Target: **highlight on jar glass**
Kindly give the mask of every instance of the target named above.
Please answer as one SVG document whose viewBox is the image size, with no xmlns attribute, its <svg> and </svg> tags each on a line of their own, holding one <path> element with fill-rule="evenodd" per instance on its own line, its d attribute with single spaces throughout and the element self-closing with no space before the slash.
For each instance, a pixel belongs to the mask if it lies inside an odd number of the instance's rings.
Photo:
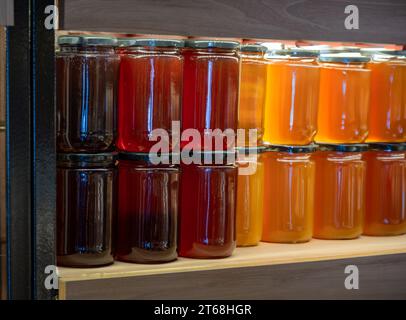
<svg viewBox="0 0 406 320">
<path fill-rule="evenodd" d="M 120 153 L 118 166 L 119 170 L 117 240 L 116 260 L 139 263 L 159 263 L 172 261 L 177 258 L 177 234 L 179 191 L 179 181 L 180 175 L 179 166 L 174 165 L 169 161 L 159 163 L 148 154 L 134 153 Z M 171 158 L 171 154 L 166 155 Z"/>
<path fill-rule="evenodd" d="M 244 129 L 244 140 L 240 142 L 240 136 L 237 141 L 238 146 L 254 146 L 262 144 L 264 129 L 264 123 L 263 125 L 267 72 L 267 65 L 264 59 L 264 55 L 267 48 L 260 45 L 251 44 L 249 45 L 244 45 L 240 47 L 241 55 L 241 77 L 238 116 L 238 129 Z M 257 130 L 251 131 L 251 135 L 249 130 Z"/>
<path fill-rule="evenodd" d="M 56 119 L 57 147 L 57 152 L 71 152 L 92 153 L 113 151 L 116 133 L 116 89 L 118 76 L 119 58 L 115 53 L 114 47 L 117 42 L 116 38 L 89 36 L 59 36 L 58 41 L 60 49 L 56 55 L 56 97 L 57 115 Z"/>
<path fill-rule="evenodd" d="M 371 53 L 371 61 L 367 65 L 369 70 L 371 70 L 371 97 L 369 117 L 369 134 L 366 142 L 406 142 L 406 51 L 400 52 L 393 51 L 392 53 L 388 52 L 384 54 L 379 52 Z"/>
<path fill-rule="evenodd" d="M 369 145 L 369 150 L 365 155 L 365 159 L 367 163 L 367 195 L 364 234 L 372 236 L 386 236 L 406 234 L 406 144 L 393 144 L 377 143 Z"/>
<path fill-rule="evenodd" d="M 186 164 L 184 160 L 181 165 L 182 176 L 181 183 L 180 229 L 178 238 L 179 256 L 194 258 L 222 258 L 231 256 L 236 246 L 236 218 L 238 169 L 235 163 L 235 152 L 216 151 L 212 152 L 207 151 L 193 153 L 193 157 L 198 159 L 201 164 L 195 163 Z"/>
<path fill-rule="evenodd" d="M 306 146 L 269 146 L 266 152 L 263 153 L 263 159 L 265 172 L 264 181 L 264 201 L 263 224 L 262 241 L 282 243 L 294 243 L 307 242 L 312 238 L 314 209 L 315 164 L 311 154 L 316 150 L 314 145 Z"/>
<path fill-rule="evenodd" d="M 237 161 L 237 165 L 239 170 L 238 174 L 237 195 L 236 231 L 237 246 L 254 246 L 258 244 L 261 239 L 262 234 L 263 212 L 264 190 L 264 167 L 262 157 L 265 147 L 257 147 L 239 148 L 239 153 Z"/>
<path fill-rule="evenodd" d="M 367 150 L 367 144 L 355 144 L 337 145 L 325 144 L 319 146 L 318 150 L 313 157 L 316 165 L 315 202 L 313 237 L 321 239 L 353 239 L 359 237 L 362 233 L 365 213 L 366 189 L 366 164 L 362 158 L 363 152 Z"/>
<path fill-rule="evenodd" d="M 184 134 L 186 129 L 197 129 L 200 134 L 200 138 L 196 139 L 186 136 L 181 143 L 182 147 L 186 145 L 207 150 L 219 150 L 230 149 L 235 146 L 237 128 L 239 95 L 240 73 L 240 57 L 238 53 L 239 43 L 232 41 L 208 40 L 187 40 L 183 51 L 184 61 L 184 75 L 182 117 L 182 130 Z M 218 140 L 217 146 L 214 137 Z"/>
<path fill-rule="evenodd" d="M 118 131 L 117 146 L 119 150 L 129 152 L 148 152 L 159 141 L 167 146 L 168 153 L 173 149 L 172 128 L 172 121 L 180 121 L 182 92 L 183 70 L 183 58 L 180 51 L 184 44 L 182 40 L 159 39 L 129 39 L 121 41 L 121 57 L 119 87 L 118 120 Z M 165 134 L 161 134 L 154 129 L 164 130 Z"/>
<path fill-rule="evenodd" d="M 93 267 L 107 265 L 113 263 L 113 224 L 116 214 L 116 168 L 115 163 L 116 155 L 112 153 L 103 154 L 57 154 L 57 230 L 56 234 L 57 240 L 57 264 L 61 266 L 76 267 Z"/>
<path fill-rule="evenodd" d="M 321 54 L 319 58 L 321 67 L 320 72 L 320 84 L 318 114 L 318 126 L 317 133 L 314 140 L 318 143 L 328 143 L 339 144 L 362 143 L 367 138 L 368 132 L 368 118 L 370 98 L 370 83 L 371 71 L 367 69 L 366 63 L 370 61 L 369 57 L 362 56 L 358 53 L 339 53 L 335 54 Z"/>
<path fill-rule="evenodd" d="M 317 129 L 317 113 L 319 93 L 319 86 L 320 68 L 317 63 L 318 52 L 310 50 L 303 50 L 299 48 L 277 51 L 273 54 L 266 55 L 266 59 L 268 64 L 267 71 L 267 85 L 264 122 L 265 126 L 264 141 L 269 144 L 292 145 L 306 145 L 312 142 Z"/>
</svg>

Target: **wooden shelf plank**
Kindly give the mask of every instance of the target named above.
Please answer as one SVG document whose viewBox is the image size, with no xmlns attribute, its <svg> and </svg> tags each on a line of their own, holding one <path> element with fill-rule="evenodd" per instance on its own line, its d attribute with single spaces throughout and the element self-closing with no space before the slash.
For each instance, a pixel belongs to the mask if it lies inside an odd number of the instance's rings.
<svg viewBox="0 0 406 320">
<path fill-rule="evenodd" d="M 113 1 L 99 0 L 70 0 L 61 2 L 60 15 L 60 29 L 66 30 L 96 31 L 195 36 L 281 39 L 296 40 L 351 41 L 381 43 L 405 43 L 406 35 L 405 21 L 406 17 L 406 2 L 402 0 L 353 0 L 349 2 L 345 0 L 282 0 L 193 0 L 117 0 Z M 348 15 L 343 12 L 348 4 L 357 5 L 359 12 L 359 29 L 346 30 L 344 23 Z"/>
<path fill-rule="evenodd" d="M 200 279 L 200 285 L 231 276 L 230 283 L 233 277 L 237 280 L 244 276 L 249 278 L 256 274 L 254 283 L 260 288 L 262 282 L 289 280 L 296 277 L 309 268 L 316 274 L 322 270 L 330 268 L 333 274 L 328 277 L 337 276 L 337 271 L 341 279 L 341 289 L 344 276 L 343 272 L 345 265 L 354 263 L 364 265 L 367 273 L 375 272 L 384 266 L 399 268 L 388 273 L 391 279 L 400 275 L 400 270 L 405 270 L 406 264 L 406 235 L 394 237 L 364 237 L 354 240 L 331 241 L 315 239 L 308 243 L 300 244 L 274 244 L 262 243 L 256 247 L 238 248 L 233 256 L 225 259 L 209 260 L 180 258 L 176 261 L 167 264 L 151 265 L 133 264 L 118 262 L 111 266 L 99 268 L 84 269 L 68 268 L 58 268 L 61 299 L 76 298 L 167 298 L 171 299 L 192 297 L 201 298 L 212 297 L 210 291 L 203 285 L 205 294 L 197 294 L 192 284 L 195 279 Z M 406 295 L 406 274 L 404 271 L 393 288 L 400 286 L 397 293 Z M 174 292 L 169 289 L 173 285 L 182 287 L 182 293 Z M 280 297 L 274 292 L 263 291 L 262 296 Z M 227 292 L 239 291 L 234 283 Z M 253 287 L 254 295 L 247 298 L 256 298 L 257 293 Z M 274 278 L 278 273 L 282 273 L 279 278 Z M 186 294 L 188 290 L 196 294 Z M 166 294 L 164 288 L 169 291 Z"/>
</svg>

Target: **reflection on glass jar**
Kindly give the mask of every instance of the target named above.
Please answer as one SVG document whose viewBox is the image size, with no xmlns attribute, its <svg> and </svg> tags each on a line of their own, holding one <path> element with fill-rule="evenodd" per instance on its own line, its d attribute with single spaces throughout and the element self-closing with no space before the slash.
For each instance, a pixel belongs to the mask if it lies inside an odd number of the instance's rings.
<svg viewBox="0 0 406 320">
<path fill-rule="evenodd" d="M 361 145 L 353 144 L 351 145 L 320 145 L 319 151 L 314 154 L 314 158 L 316 165 L 315 210 L 313 235 L 315 238 L 328 239 L 351 239 L 356 238 L 362 234 L 365 211 L 365 183 L 366 165 L 362 158 L 362 151 L 366 151 L 366 145 Z"/>
<path fill-rule="evenodd" d="M 382 236 L 397 235 L 406 233 L 406 144 L 370 144 L 370 151 L 365 154 L 365 159 L 367 163 L 367 190 L 366 213 L 364 230 L 364 234 L 374 236 Z"/>
<path fill-rule="evenodd" d="M 370 95 L 370 81 L 371 71 L 366 68 L 366 64 L 370 59 L 366 57 L 355 54 L 329 54 L 321 55 L 319 59 L 321 64 L 320 77 L 320 86 L 318 116 L 318 127 L 315 141 L 319 143 L 363 143 L 368 134 L 368 119 Z"/>
<path fill-rule="evenodd" d="M 256 148 L 243 148 L 239 149 L 239 155 L 237 163 L 239 169 L 237 195 L 237 221 L 236 226 L 237 246 L 248 246 L 257 245 L 261 239 L 262 232 L 263 212 L 264 190 L 264 167 L 262 158 L 263 146 Z"/>
<path fill-rule="evenodd" d="M 265 102 L 265 98 L 267 71 L 267 65 L 264 59 L 264 54 L 266 47 L 258 45 L 245 45 L 241 47 L 241 78 L 238 117 L 238 129 L 244 129 L 245 133 L 244 137 L 245 141 L 238 141 L 240 146 L 261 145 L 264 131 L 263 116 Z M 256 129 L 256 134 L 257 136 L 250 139 L 249 130 Z"/>
<path fill-rule="evenodd" d="M 153 129 L 164 129 L 167 133 L 168 152 L 172 149 L 172 121 L 180 121 L 183 73 L 183 58 L 180 53 L 180 49 L 183 45 L 183 41 L 166 39 L 132 39 L 126 41 L 127 47 L 120 49 L 121 60 L 120 69 L 118 114 L 118 131 L 117 146 L 120 150 L 130 152 L 149 152 L 151 147 L 158 142 L 153 136 Z"/>
<path fill-rule="evenodd" d="M 115 39 L 111 38 L 87 36 L 61 36 L 58 40 L 61 49 L 56 56 L 56 96 L 57 116 L 56 120 L 57 132 L 57 152 L 78 152 L 93 153 L 113 150 L 116 130 L 116 109 L 116 88 L 118 76 L 119 59 L 114 51 Z"/>
<path fill-rule="evenodd" d="M 237 51 L 239 46 L 239 42 L 208 40 L 187 40 L 183 51 L 184 61 L 184 78 L 183 93 L 182 116 L 182 130 L 193 128 L 198 130 L 202 139 L 184 141 L 181 145 L 185 145 L 190 142 L 195 146 L 200 146 L 204 145 L 204 136 L 210 138 L 210 133 L 204 130 L 212 130 L 219 129 L 224 132 L 227 129 L 233 129 L 232 141 L 227 141 L 225 134 L 219 132 L 218 137 L 222 139 L 220 146 L 210 145 L 205 147 L 212 150 L 235 146 L 238 115 L 239 89 L 240 77 L 240 59 Z"/>
<path fill-rule="evenodd" d="M 263 154 L 265 173 L 264 202 L 263 227 L 262 240 L 268 242 L 293 243 L 304 242 L 309 241 L 312 237 L 314 205 L 315 165 L 310 153 L 314 151 L 314 146 L 292 147 L 294 146 L 272 146 Z"/>
<path fill-rule="evenodd" d="M 309 51 L 279 51 L 277 56 L 276 54 L 267 56 L 268 67 L 268 71 L 265 111 L 265 129 L 264 140 L 269 144 L 306 145 L 311 143 L 316 132 L 317 128 L 317 112 L 319 92 L 319 84 L 320 68 L 317 64 L 317 52 Z"/>
<path fill-rule="evenodd" d="M 234 164 L 227 162 L 225 158 L 220 164 L 198 164 L 182 164 L 181 197 L 179 244 L 179 255 L 184 257 L 199 258 L 223 258 L 231 255 L 236 247 L 236 234 L 235 230 L 236 216 L 236 200 L 238 169 Z"/>
<path fill-rule="evenodd" d="M 406 141 L 406 56 L 384 55 L 378 54 L 373 56 L 372 61 L 367 65 L 369 70 L 371 70 L 371 99 L 369 119 L 369 129 L 368 142 L 402 142 Z"/>
<path fill-rule="evenodd" d="M 120 154 L 119 169 L 119 199 L 118 212 L 117 251 L 116 256 L 118 260 L 140 263 L 157 263 L 171 261 L 177 258 L 177 239 L 179 173 L 179 169 L 176 165 L 154 164 L 150 161 L 148 154 Z"/>
<path fill-rule="evenodd" d="M 90 267 L 106 265 L 113 263 L 113 256 L 112 233 L 116 207 L 116 179 L 115 156 L 111 154 L 99 154 L 95 155 L 83 154 L 58 154 L 57 173 L 57 263 L 62 266 L 77 267 Z"/>
</svg>

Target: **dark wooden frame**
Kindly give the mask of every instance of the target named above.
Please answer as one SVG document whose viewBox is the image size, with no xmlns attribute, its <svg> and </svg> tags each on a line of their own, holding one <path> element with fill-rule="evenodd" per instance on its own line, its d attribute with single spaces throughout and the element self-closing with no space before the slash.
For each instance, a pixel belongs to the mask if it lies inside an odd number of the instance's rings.
<svg viewBox="0 0 406 320">
<path fill-rule="evenodd" d="M 44 271 L 46 265 L 55 265 L 55 170 L 55 132 L 54 127 L 55 119 L 54 90 L 54 30 L 46 30 L 44 23 L 45 15 L 44 10 L 46 6 L 55 4 L 50 0 L 32 0 L 28 1 L 15 1 L 15 25 L 7 28 L 7 74 L 6 79 L 7 91 L 6 114 L 6 161 L 7 181 L 6 185 L 7 219 L 7 267 L 8 299 L 51 299 L 56 293 L 51 290 L 47 290 L 44 285 L 45 276 Z"/>
<path fill-rule="evenodd" d="M 166 34 L 192 36 L 283 39 L 300 40 L 347 41 L 354 42 L 393 43 L 403 44 L 406 40 L 406 2 L 402 0 L 258 0 L 119 0 L 112 1 L 101 0 L 70 0 L 61 2 L 61 29 L 71 30 L 122 32 L 154 34 Z M 359 10 L 359 29 L 347 30 L 343 24 L 347 15 L 344 10 L 347 5 L 356 5 Z"/>
<path fill-rule="evenodd" d="M 31 114 L 30 105 L 31 101 L 30 56 L 30 29 L 29 6 L 18 1 L 15 7 L 15 26 L 6 28 L 6 91 L 7 95 L 6 102 L 6 198 L 7 224 L 7 267 L 8 299 L 27 299 L 31 297 L 31 220 L 30 216 L 31 212 Z"/>
</svg>

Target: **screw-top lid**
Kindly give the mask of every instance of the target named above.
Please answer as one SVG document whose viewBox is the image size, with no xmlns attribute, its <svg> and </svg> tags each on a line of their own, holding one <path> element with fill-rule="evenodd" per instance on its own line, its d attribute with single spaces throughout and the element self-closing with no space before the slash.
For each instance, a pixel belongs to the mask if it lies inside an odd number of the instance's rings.
<svg viewBox="0 0 406 320">
<path fill-rule="evenodd" d="M 369 145 L 368 143 L 369 149 L 369 150 L 378 151 L 385 151 L 389 152 L 394 151 L 405 151 L 406 149 L 406 143 L 370 143 Z"/>
<path fill-rule="evenodd" d="M 396 50 L 394 51 L 389 52 L 387 53 L 395 56 L 406 56 L 406 50 Z"/>
<path fill-rule="evenodd" d="M 202 150 L 198 151 L 194 151 L 193 149 L 189 150 L 184 149 L 181 153 L 182 155 L 182 163 L 186 158 L 190 158 L 194 160 L 198 160 L 202 164 L 224 165 L 233 164 L 236 162 L 237 154 L 236 150 L 218 150 L 206 151 Z"/>
<path fill-rule="evenodd" d="M 256 154 L 260 154 L 266 151 L 267 147 L 268 146 L 263 145 L 262 146 L 258 146 L 254 147 L 253 146 L 249 147 L 237 147 L 236 150 L 239 154 L 244 155 Z"/>
<path fill-rule="evenodd" d="M 57 165 L 64 167 L 99 167 L 110 166 L 114 164 L 117 158 L 117 153 L 114 152 L 110 153 L 99 153 L 95 154 L 75 153 L 57 153 Z"/>
<path fill-rule="evenodd" d="M 285 50 L 288 55 L 295 57 L 318 57 L 319 55 L 319 51 L 317 50 L 304 49 L 299 47 L 300 48 L 290 48 L 286 50 Z"/>
<path fill-rule="evenodd" d="M 322 48 L 319 50 L 321 54 L 325 53 L 325 54 L 329 53 L 333 54 L 334 53 L 359 53 L 361 49 L 360 47 L 350 46 L 337 46 L 339 47 L 334 47 Z"/>
<path fill-rule="evenodd" d="M 240 47 L 240 43 L 235 41 L 210 40 L 186 40 L 185 43 L 185 47 L 194 48 L 198 48 L 202 49 L 207 48 L 216 48 L 227 49 L 232 50 L 237 49 Z"/>
<path fill-rule="evenodd" d="M 319 59 L 319 61 L 324 62 L 331 62 L 350 63 L 365 63 L 370 61 L 370 57 L 364 56 L 358 53 L 344 52 L 343 53 L 331 54 L 320 54 Z"/>
<path fill-rule="evenodd" d="M 166 164 L 170 164 L 172 163 L 174 158 L 179 158 L 179 153 L 141 153 L 133 152 L 135 153 L 121 152 L 123 153 L 119 153 L 119 160 L 141 161 L 145 162 L 154 163 L 158 163 L 160 162 Z"/>
<path fill-rule="evenodd" d="M 264 46 L 256 44 L 249 44 L 245 45 L 241 45 L 240 50 L 242 52 L 252 52 L 265 53 L 267 50 L 268 49 Z"/>
<path fill-rule="evenodd" d="M 134 45 L 136 39 L 134 38 L 118 38 L 117 41 L 117 46 L 120 47 L 128 47 Z"/>
<path fill-rule="evenodd" d="M 326 151 L 347 152 L 362 152 L 367 151 L 369 145 L 365 144 L 317 144 L 317 147 L 319 151 Z"/>
<path fill-rule="evenodd" d="M 180 48 L 184 46 L 184 41 L 182 40 L 170 39 L 164 39 L 144 38 L 121 38 L 117 40 L 120 47 L 173 47 Z"/>
<path fill-rule="evenodd" d="M 366 55 L 372 55 L 377 53 L 381 53 L 390 54 L 394 52 L 396 52 L 396 50 L 392 49 L 390 49 L 382 47 L 369 47 L 367 48 L 361 48 L 360 50 L 361 54 Z"/>
<path fill-rule="evenodd" d="M 265 42 L 261 43 L 261 45 L 267 47 L 267 51 L 272 52 L 276 50 L 283 50 L 285 47 L 284 43 L 278 42 Z"/>
<path fill-rule="evenodd" d="M 65 36 L 60 36 L 58 39 L 58 44 L 61 46 L 116 46 L 117 44 L 117 39 L 113 37 L 102 36 L 82 35 L 63 35 Z"/>
<path fill-rule="evenodd" d="M 310 153 L 315 151 L 317 146 L 313 144 L 308 144 L 310 145 L 297 146 L 299 145 L 266 145 L 266 150 L 264 151 L 282 152 L 291 153 Z"/>
</svg>

